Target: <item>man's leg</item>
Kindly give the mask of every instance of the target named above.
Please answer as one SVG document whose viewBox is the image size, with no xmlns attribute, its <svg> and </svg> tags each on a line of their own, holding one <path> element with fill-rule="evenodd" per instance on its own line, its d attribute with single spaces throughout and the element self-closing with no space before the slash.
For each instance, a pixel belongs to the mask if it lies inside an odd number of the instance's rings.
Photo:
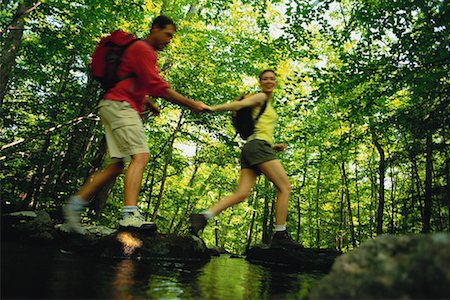
<svg viewBox="0 0 450 300">
<path fill-rule="evenodd" d="M 139 212 L 137 208 L 137 202 L 139 193 L 141 188 L 141 184 L 145 167 L 149 159 L 149 153 L 145 153 L 132 154 L 132 160 L 125 174 L 124 187 L 124 199 L 123 218 L 119 222 L 120 226 L 125 227 L 137 228 L 145 230 L 156 230 L 155 224 L 146 220 Z"/>
<path fill-rule="evenodd" d="M 122 173 L 124 168 L 124 164 L 123 160 L 119 160 L 109 165 L 104 169 L 97 172 L 91 175 L 76 195 L 81 200 L 87 203 L 95 194 L 99 192 L 102 187 L 113 180 Z"/>
<path fill-rule="evenodd" d="M 82 232 L 80 222 L 80 215 L 87 205 L 89 200 L 97 193 L 99 192 L 101 188 L 114 179 L 123 172 L 124 165 L 123 160 L 117 160 L 117 161 L 109 165 L 104 169 L 90 176 L 77 194 L 71 197 L 67 203 L 62 208 L 65 220 L 71 230 L 80 233 Z"/>
<path fill-rule="evenodd" d="M 141 153 L 137 154 L 134 154 L 128 167 L 125 174 L 124 185 L 124 206 L 136 206 L 137 202 L 138 195 L 140 191 L 144 171 L 149 159 L 149 153 Z"/>
</svg>

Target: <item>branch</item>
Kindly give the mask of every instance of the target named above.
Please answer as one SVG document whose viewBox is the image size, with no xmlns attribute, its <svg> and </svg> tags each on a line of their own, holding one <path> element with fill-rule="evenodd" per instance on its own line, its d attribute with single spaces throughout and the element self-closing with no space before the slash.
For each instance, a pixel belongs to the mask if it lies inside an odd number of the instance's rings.
<svg viewBox="0 0 450 300">
<path fill-rule="evenodd" d="M 18 28 L 12 26 L 16 21 L 25 15 L 28 14 L 34 10 L 40 5 L 43 3 L 39 1 L 31 7 L 27 9 L 26 9 L 22 12 L 18 12 L 13 18 L 10 23 L 6 26 L 4 30 L 0 30 L 0 34 L 2 34 L 10 30 L 23 30 L 23 27 L 22 29 Z"/>
<path fill-rule="evenodd" d="M 16 145 L 24 142 L 25 141 L 35 139 L 36 137 L 48 134 L 48 133 L 60 128 L 71 124 L 75 125 L 81 122 L 85 119 L 95 118 L 94 119 L 94 120 L 98 120 L 99 118 L 94 113 L 90 113 L 89 115 L 84 116 L 75 118 L 64 123 L 56 126 L 54 126 L 44 131 L 34 135 L 30 136 L 26 139 L 25 138 L 21 138 L 15 141 L 0 147 L 0 151 L 2 151 L 6 149 Z M 4 160 L 5 156 L 1 157 L 0 156 L 0 160 Z"/>
</svg>

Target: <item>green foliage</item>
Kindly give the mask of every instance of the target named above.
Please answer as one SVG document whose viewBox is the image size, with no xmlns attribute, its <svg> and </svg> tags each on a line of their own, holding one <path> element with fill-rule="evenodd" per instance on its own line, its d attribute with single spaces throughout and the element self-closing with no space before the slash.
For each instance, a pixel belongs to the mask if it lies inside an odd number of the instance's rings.
<svg viewBox="0 0 450 300">
<path fill-rule="evenodd" d="M 290 178 L 292 189 L 288 221 L 288 231 L 307 246 L 351 248 L 354 239 L 358 243 L 375 235 L 380 191 L 380 155 L 377 144 L 384 150 L 386 157 L 383 232 L 416 232 L 423 229 L 426 197 L 430 192 L 432 202 L 431 230 L 448 230 L 449 140 L 449 9 L 447 1 L 304 1 L 172 1 L 134 1 L 54 0 L 44 2 L 25 16 L 25 29 L 9 80 L 2 109 L 1 158 L 2 204 L 48 208 L 58 207 L 68 196 L 79 188 L 89 173 L 100 167 L 102 156 L 102 128 L 94 114 L 101 91 L 87 75 L 89 58 L 99 38 L 118 27 L 145 38 L 154 16 L 164 13 L 176 20 L 178 30 L 170 47 L 159 55 L 159 65 L 163 75 L 173 88 L 185 95 L 212 105 L 230 101 L 239 94 L 258 90 L 256 78 L 261 69 L 274 68 L 279 76 L 275 107 L 280 117 L 275 141 L 288 144 L 287 151 L 279 155 Z M 188 232 L 188 215 L 206 208 L 235 190 L 238 178 L 241 141 L 235 135 L 228 113 L 194 115 L 168 102 L 157 100 L 162 109 L 161 117 L 147 119 L 146 126 L 151 152 L 151 160 L 145 171 L 139 206 L 149 218 L 153 216 L 161 231 L 183 233 Z M 206 228 L 203 236 L 208 244 L 228 251 L 241 253 L 245 250 L 247 233 L 254 216 L 251 244 L 259 243 L 263 237 L 264 199 L 275 199 L 276 189 L 257 184 L 255 197 L 236 206 L 220 215 Z M 107 225 L 117 224 L 123 197 L 123 177 L 119 177 L 102 212 L 87 212 L 85 221 Z M 21 1 L 2 2 L 0 12 L 2 45 L 10 37 L 8 27 Z M 426 162 L 431 149 L 432 157 L 431 188 L 425 184 L 429 177 Z M 7 144 L 20 139 L 25 140 L 13 146 Z"/>
</svg>

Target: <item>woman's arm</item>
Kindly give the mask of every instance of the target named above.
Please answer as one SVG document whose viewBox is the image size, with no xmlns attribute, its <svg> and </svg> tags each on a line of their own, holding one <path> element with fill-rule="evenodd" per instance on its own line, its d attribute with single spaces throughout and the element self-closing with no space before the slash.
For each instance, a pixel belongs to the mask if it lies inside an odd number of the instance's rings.
<svg viewBox="0 0 450 300">
<path fill-rule="evenodd" d="M 267 99 L 268 96 L 264 93 L 260 93 L 253 95 L 243 99 L 243 100 L 231 102 L 223 104 L 212 106 L 210 107 L 211 111 L 215 112 L 216 111 L 236 111 L 241 109 L 245 107 L 249 107 L 258 105 L 262 105 Z"/>
</svg>

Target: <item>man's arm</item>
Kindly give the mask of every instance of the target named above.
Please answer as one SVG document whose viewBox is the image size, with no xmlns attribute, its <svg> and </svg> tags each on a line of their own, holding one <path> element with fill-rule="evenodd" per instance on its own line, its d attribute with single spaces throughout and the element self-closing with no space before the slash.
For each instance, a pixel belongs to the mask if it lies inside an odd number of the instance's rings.
<svg viewBox="0 0 450 300">
<path fill-rule="evenodd" d="M 170 88 L 167 88 L 162 96 L 162 98 L 163 98 L 173 103 L 191 108 L 194 112 L 200 112 L 204 110 L 209 110 L 208 106 L 202 102 L 189 99 Z"/>
<path fill-rule="evenodd" d="M 264 93 L 260 93 L 253 95 L 242 100 L 213 106 L 209 108 L 212 111 L 236 111 L 246 107 L 249 107 L 257 105 L 262 105 L 267 99 L 267 95 Z"/>
</svg>

